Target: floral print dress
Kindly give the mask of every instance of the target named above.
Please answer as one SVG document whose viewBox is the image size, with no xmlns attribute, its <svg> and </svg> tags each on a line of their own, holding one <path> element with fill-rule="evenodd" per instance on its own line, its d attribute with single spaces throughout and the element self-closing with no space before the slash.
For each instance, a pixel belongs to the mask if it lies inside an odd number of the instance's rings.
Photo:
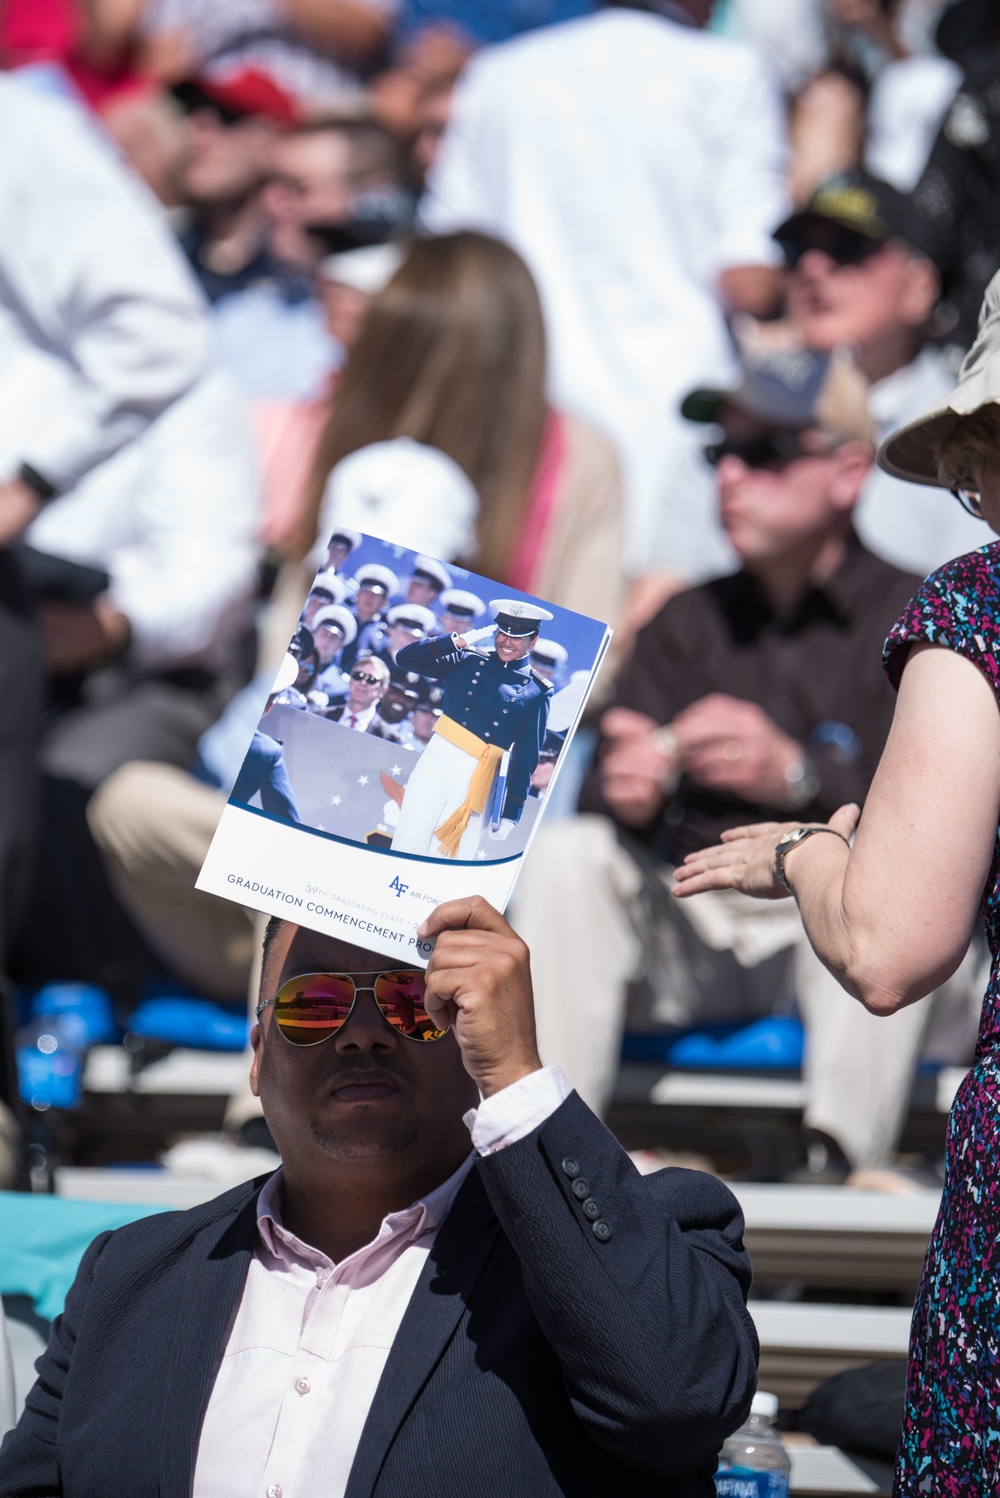
<svg viewBox="0 0 1000 1498">
<path fill-rule="evenodd" d="M 894 1491 L 899 1498 L 979 1498 L 1000 1493 L 1000 955 L 1000 831 L 980 908 L 993 960 L 981 1018 L 974 1065 L 959 1088 L 949 1119 L 944 1190 L 939 1215 L 929 1244 L 912 1323 L 906 1400 Z M 884 665 L 897 688 L 911 642 L 930 642 L 950 648 L 974 662 L 990 682 L 1000 704 L 1000 542 L 956 559 L 931 576 L 909 603 L 885 642 Z"/>
</svg>

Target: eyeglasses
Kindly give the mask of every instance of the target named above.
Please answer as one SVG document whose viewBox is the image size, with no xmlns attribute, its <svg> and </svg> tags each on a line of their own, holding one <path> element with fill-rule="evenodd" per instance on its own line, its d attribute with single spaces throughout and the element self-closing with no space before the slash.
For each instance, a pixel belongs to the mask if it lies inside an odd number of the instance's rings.
<svg viewBox="0 0 1000 1498">
<path fill-rule="evenodd" d="M 380 677 L 361 671 L 355 671 L 350 674 L 350 679 L 354 681 L 361 682 L 372 685 L 377 685 L 382 681 Z"/>
<path fill-rule="evenodd" d="M 979 491 L 961 486 L 953 486 L 950 491 L 964 510 L 977 519 L 985 519 L 982 509 L 981 495 Z"/>
<path fill-rule="evenodd" d="M 787 264 L 790 269 L 796 268 L 803 256 L 813 250 L 823 253 L 839 267 L 858 266 L 879 253 L 885 248 L 884 242 L 830 222 L 826 225 L 813 224 L 805 242 L 781 241 L 781 247 Z"/>
<path fill-rule="evenodd" d="M 448 1030 L 438 1028 L 426 1011 L 425 973 L 421 970 L 402 969 L 373 973 L 310 973 L 289 978 L 279 989 L 275 998 L 259 1003 L 255 1012 L 258 1019 L 265 1008 L 274 1006 L 276 1026 L 286 1041 L 295 1046 L 306 1047 L 320 1044 L 342 1029 L 353 1011 L 358 994 L 372 992 L 380 1012 L 392 1030 L 413 1041 L 428 1042 L 442 1039 Z M 356 979 L 371 976 L 375 981 L 370 985 L 359 984 Z"/>
<path fill-rule="evenodd" d="M 707 462 L 715 469 L 727 455 L 736 457 L 748 468 L 755 470 L 765 470 L 780 471 L 796 460 L 807 457 L 828 457 L 833 448 L 817 452 L 807 450 L 790 434 L 776 432 L 745 440 L 727 439 L 719 443 L 706 446 L 703 451 Z"/>
</svg>

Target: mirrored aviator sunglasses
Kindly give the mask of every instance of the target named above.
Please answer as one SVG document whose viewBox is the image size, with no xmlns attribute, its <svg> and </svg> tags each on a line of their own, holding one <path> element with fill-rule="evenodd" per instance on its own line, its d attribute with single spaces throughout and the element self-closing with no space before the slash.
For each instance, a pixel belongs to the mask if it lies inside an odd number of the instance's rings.
<svg viewBox="0 0 1000 1498">
<path fill-rule="evenodd" d="M 447 1030 L 438 1028 L 426 1011 L 425 973 L 421 970 L 400 969 L 374 973 L 309 973 L 290 978 L 280 987 L 275 998 L 259 1003 L 256 1012 L 258 1018 L 266 1007 L 274 1007 L 276 1025 L 285 1040 L 297 1047 L 315 1046 L 328 1039 L 342 1029 L 352 1012 L 358 995 L 371 991 L 383 1017 L 392 1029 L 408 1039 L 420 1042 L 437 1041 L 447 1034 Z M 371 983 L 357 982 L 367 978 L 373 979 Z"/>
</svg>

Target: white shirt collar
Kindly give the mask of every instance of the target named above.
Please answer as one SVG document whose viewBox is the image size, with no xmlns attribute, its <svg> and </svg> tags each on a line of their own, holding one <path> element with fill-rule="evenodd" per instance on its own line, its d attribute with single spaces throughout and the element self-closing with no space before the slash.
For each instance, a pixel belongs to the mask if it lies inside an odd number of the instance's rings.
<svg viewBox="0 0 1000 1498">
<path fill-rule="evenodd" d="M 356 722 L 351 725 L 356 731 L 366 730 L 375 715 L 378 704 L 377 701 L 356 715 Z M 347 718 L 353 715 L 353 709 L 345 701 L 343 717 Z"/>
<path fill-rule="evenodd" d="M 355 1252 L 362 1254 L 394 1237 L 405 1236 L 413 1241 L 438 1231 L 476 1159 L 475 1152 L 471 1152 L 452 1175 L 426 1195 L 409 1206 L 385 1217 L 374 1239 Z M 327 1256 L 313 1246 L 306 1244 L 284 1226 L 282 1219 L 283 1189 L 283 1172 L 280 1166 L 261 1190 L 257 1204 L 257 1222 L 260 1235 L 266 1249 L 277 1258 L 287 1260 L 293 1256 L 297 1261 L 331 1266 Z"/>
</svg>

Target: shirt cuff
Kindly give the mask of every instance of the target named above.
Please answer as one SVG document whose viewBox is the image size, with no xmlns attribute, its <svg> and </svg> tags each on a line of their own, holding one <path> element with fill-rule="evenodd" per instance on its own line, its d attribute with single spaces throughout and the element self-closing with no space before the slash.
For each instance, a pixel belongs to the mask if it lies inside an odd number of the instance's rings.
<svg viewBox="0 0 1000 1498">
<path fill-rule="evenodd" d="M 573 1091 L 559 1066 L 546 1066 L 503 1089 L 481 1102 L 478 1108 L 469 1110 L 464 1116 L 464 1121 L 470 1132 L 473 1147 L 480 1156 L 492 1154 L 524 1138 L 547 1120 Z"/>
</svg>

